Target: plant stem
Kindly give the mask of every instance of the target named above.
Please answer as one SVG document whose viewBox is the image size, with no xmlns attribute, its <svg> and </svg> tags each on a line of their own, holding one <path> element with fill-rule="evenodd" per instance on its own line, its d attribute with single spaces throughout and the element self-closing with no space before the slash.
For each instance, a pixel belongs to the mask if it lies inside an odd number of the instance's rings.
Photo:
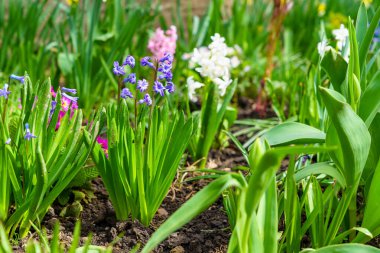
<svg viewBox="0 0 380 253">
<path fill-rule="evenodd" d="M 356 213 L 357 209 L 356 204 L 357 196 L 354 194 L 350 202 L 349 209 L 348 207 L 349 214 L 348 212 L 349 218 L 349 227 L 350 229 L 356 226 Z M 355 238 L 356 234 L 356 232 L 354 231 L 352 231 L 349 236 L 349 240 L 350 242 Z"/>
<path fill-rule="evenodd" d="M 119 106 L 121 99 L 120 97 L 121 93 L 122 78 L 123 77 L 119 77 L 118 80 L 118 94 L 117 98 L 118 104 Z"/>
</svg>

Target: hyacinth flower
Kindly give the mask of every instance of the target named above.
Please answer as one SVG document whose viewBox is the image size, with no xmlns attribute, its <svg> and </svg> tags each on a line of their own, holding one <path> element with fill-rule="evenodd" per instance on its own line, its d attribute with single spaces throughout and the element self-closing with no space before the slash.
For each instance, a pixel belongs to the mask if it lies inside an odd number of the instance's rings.
<svg viewBox="0 0 380 253">
<path fill-rule="evenodd" d="M 153 70 L 153 75 L 155 78 L 150 89 L 149 84 L 145 78 L 137 79 L 136 73 L 132 72 L 127 74 L 126 67 L 129 67 L 131 72 L 135 66 L 135 57 L 128 55 L 121 66 L 116 60 L 114 63 L 113 71 L 114 75 L 118 77 L 119 84 L 118 99 L 135 99 L 135 116 L 137 119 L 137 108 L 138 104 L 144 104 L 149 106 L 153 105 L 154 95 L 158 94 L 159 96 L 164 97 L 166 93 L 170 94 L 175 91 L 175 86 L 172 81 L 173 77 L 172 71 L 173 55 L 169 53 L 165 53 L 161 58 L 157 59 L 146 56 L 140 60 L 140 65 L 143 67 L 147 67 Z M 131 85 L 131 87 L 121 87 L 124 85 Z M 123 78 L 125 74 L 127 77 Z"/>
<path fill-rule="evenodd" d="M 99 143 L 103 150 L 107 158 L 108 158 L 108 140 L 105 138 L 103 138 L 99 136 L 96 139 L 97 143 Z"/>
<path fill-rule="evenodd" d="M 22 83 L 23 85 L 25 81 L 25 77 L 23 76 L 19 76 L 12 74 L 11 76 L 10 74 L 10 79 L 16 80 Z"/>
<path fill-rule="evenodd" d="M 167 53 L 174 55 L 176 50 L 176 44 L 178 36 L 177 35 L 177 31 L 175 26 L 171 26 L 167 31 L 163 31 L 161 28 L 157 28 L 155 32 L 148 42 L 148 48 L 155 58 L 160 59 L 164 57 Z"/>
<path fill-rule="evenodd" d="M 102 137 L 96 137 L 99 144 L 94 146 L 93 157 L 110 197 L 118 219 L 125 220 L 131 216 L 148 226 L 166 195 L 176 174 L 182 157 L 193 133 L 193 117 L 185 118 L 184 114 L 174 108 L 170 108 L 167 97 L 175 91 L 175 86 L 172 80 L 173 76 L 172 72 L 173 56 L 166 53 L 162 58 L 143 57 L 139 62 L 143 69 L 141 76 L 137 76 L 134 70 L 136 62 L 132 56 L 128 56 L 122 64 L 114 63 L 114 72 L 117 78 L 119 86 L 118 103 L 109 105 L 106 110 L 106 140 Z M 134 110 L 134 118 L 129 112 Z M 130 105 L 134 108 L 129 110 Z"/>
<path fill-rule="evenodd" d="M 5 233 L 12 237 L 16 231 L 20 239 L 28 235 L 32 223 L 36 224 L 43 219 L 49 208 L 60 193 L 62 193 L 83 168 L 86 161 L 96 140 L 90 137 L 90 147 L 85 142 L 85 134 L 89 133 L 93 136 L 97 136 L 98 127 L 83 126 L 83 114 L 79 110 L 70 121 L 68 113 L 61 108 L 61 99 L 69 99 L 71 108 L 78 99 L 73 98 L 74 89 L 63 89 L 56 94 L 56 99 L 52 98 L 50 80 L 33 84 L 29 77 L 25 75 L 24 85 L 17 84 L 22 91 L 22 110 L 17 110 L 17 100 L 9 101 L 7 113 L 1 114 L 0 139 L 2 150 L 0 157 L 0 183 L 1 187 L 0 194 L 6 201 L 1 200 L 0 211 L 0 220 L 7 228 Z M 57 133 L 55 129 L 59 114 L 66 114 Z M 0 98 L 1 109 L 5 107 L 4 101 Z M 60 95 L 67 92 L 70 97 L 65 97 Z"/>
<path fill-rule="evenodd" d="M 5 97 L 3 98 L 8 99 L 8 95 L 12 92 L 8 91 L 8 86 L 9 88 L 8 84 L 4 84 L 4 85 L 3 89 L 0 89 L 0 97 Z"/>
<path fill-rule="evenodd" d="M 190 61 L 191 68 L 194 68 L 194 75 L 188 77 L 187 82 L 188 96 L 190 101 L 194 102 L 198 100 L 197 92 L 200 88 L 204 90 L 198 95 L 202 98 L 200 111 L 199 130 L 192 140 L 190 147 L 194 161 L 200 161 L 199 166 L 202 169 L 206 164 L 208 155 L 215 138 L 220 137 L 220 130 L 223 125 L 232 125 L 231 119 L 227 124 L 222 124 L 225 113 L 234 93 L 236 86 L 236 81 L 232 86 L 231 71 L 233 69 L 232 60 L 229 54 L 230 48 L 226 45 L 225 38 L 216 33 L 211 39 L 212 41 L 207 48 L 195 48 Z"/>
<path fill-rule="evenodd" d="M 68 93 L 75 94 L 77 93 L 76 89 L 71 89 L 64 87 L 61 88 L 62 94 L 61 101 L 61 110 L 59 111 L 57 124 L 56 125 L 55 130 L 58 130 L 61 124 L 62 119 L 66 114 L 69 110 L 71 110 L 70 117 L 71 119 L 76 109 L 77 111 L 78 107 L 78 103 L 77 102 L 79 98 L 66 94 Z M 52 115 L 53 115 L 56 108 L 57 101 L 52 100 L 51 105 L 50 116 L 50 120 Z M 51 89 L 51 94 L 53 98 L 56 98 L 56 93 L 53 88 L 52 86 Z"/>
<path fill-rule="evenodd" d="M 25 140 L 29 140 L 33 138 L 37 138 L 37 136 L 36 136 L 32 133 L 31 132 L 29 126 L 28 122 L 27 124 L 26 122 L 25 127 L 26 130 L 24 138 Z"/>
</svg>

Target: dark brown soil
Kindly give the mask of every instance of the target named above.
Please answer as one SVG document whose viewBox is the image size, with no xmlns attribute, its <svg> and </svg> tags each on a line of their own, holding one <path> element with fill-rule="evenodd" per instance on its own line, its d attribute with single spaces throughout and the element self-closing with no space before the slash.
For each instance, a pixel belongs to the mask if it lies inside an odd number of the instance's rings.
<svg viewBox="0 0 380 253">
<path fill-rule="evenodd" d="M 206 180 L 195 181 L 191 183 L 183 183 L 181 188 L 172 188 L 168 195 L 165 199 L 149 227 L 145 227 L 138 222 L 127 221 L 121 222 L 117 221 L 113 208 L 110 202 L 106 190 L 100 178 L 93 181 L 93 188 L 96 197 L 88 204 L 83 203 L 83 211 L 81 215 L 82 229 L 82 234 L 81 243 L 85 242 L 89 233 L 92 233 L 92 244 L 102 246 L 106 246 L 121 235 L 121 238 L 114 245 L 113 252 L 128 252 L 138 244 L 144 245 L 148 240 L 153 232 L 174 212 L 187 200 L 207 184 Z M 230 233 L 227 217 L 223 209 L 223 204 L 220 199 L 217 202 L 195 219 L 178 231 L 173 234 L 158 247 L 155 252 L 226 252 Z M 69 246 L 72 239 L 72 234 L 76 220 L 75 218 L 63 218 L 57 215 L 60 211 L 61 207 L 57 204 L 45 217 L 43 224 L 46 227 L 48 234 L 51 234 L 57 220 L 60 222 L 61 240 L 63 244 Z M 14 248 L 15 252 L 23 252 L 21 245 Z"/>
</svg>

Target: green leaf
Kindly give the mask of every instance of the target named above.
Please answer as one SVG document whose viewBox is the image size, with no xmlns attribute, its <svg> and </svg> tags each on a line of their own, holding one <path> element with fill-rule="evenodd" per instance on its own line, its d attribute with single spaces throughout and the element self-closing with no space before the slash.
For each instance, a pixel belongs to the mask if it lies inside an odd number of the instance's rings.
<svg viewBox="0 0 380 253">
<path fill-rule="evenodd" d="M 357 17 L 356 26 L 356 35 L 359 46 L 361 45 L 365 37 L 367 30 L 368 18 L 367 14 L 367 10 L 365 4 L 362 2 L 359 9 Z"/>
<path fill-rule="evenodd" d="M 378 71 L 374 77 L 372 79 L 362 95 L 360 102 L 359 110 L 359 114 L 363 121 L 366 123 L 366 124 L 368 128 L 371 124 L 377 113 L 379 112 L 380 108 L 380 71 Z"/>
<path fill-rule="evenodd" d="M 64 75 L 66 76 L 71 74 L 73 69 L 75 60 L 75 56 L 73 54 L 65 53 L 59 53 L 58 56 L 58 65 Z"/>
<path fill-rule="evenodd" d="M 230 187 L 240 187 L 241 183 L 237 180 L 235 176 L 231 174 L 227 174 L 217 179 L 208 185 L 196 194 L 191 198 L 184 204 L 170 217 L 160 226 L 152 236 L 141 252 L 146 253 L 150 252 L 162 241 L 172 233 L 174 232 L 190 221 L 209 207 L 213 203 L 217 200 L 224 190 Z"/>
<path fill-rule="evenodd" d="M 346 178 L 347 186 L 353 186 L 359 180 L 368 156 L 371 138 L 366 126 L 362 120 L 355 113 L 348 104 L 338 99 L 334 92 L 328 89 L 320 88 L 322 97 L 332 122 L 332 126 L 335 128 L 339 143 L 327 143 L 330 145 L 339 145 L 343 156 L 342 161 L 336 161 L 338 156 L 332 156 L 338 165 L 343 167 L 341 169 Z M 335 134 L 330 126 L 327 135 Z"/>
<path fill-rule="evenodd" d="M 268 142 L 272 146 L 276 146 L 294 144 L 301 144 L 320 143 L 325 143 L 326 134 L 323 132 L 313 127 L 303 124 L 295 122 L 286 122 L 281 124 L 274 127 L 265 133 L 263 136 Z"/>
<path fill-rule="evenodd" d="M 346 74 L 348 66 L 347 62 L 343 59 L 341 55 L 334 50 L 329 50 L 325 55 L 321 63 L 322 68 L 325 70 L 329 77 L 333 86 L 336 91 L 340 92 L 342 91 L 342 87 L 341 86 L 346 77 Z"/>
<path fill-rule="evenodd" d="M 375 31 L 378 26 L 378 25 L 380 18 L 380 7 L 379 7 L 376 12 L 372 19 L 369 27 L 368 28 L 364 38 L 360 46 L 359 57 L 360 55 L 360 67 L 363 69 L 365 63 L 367 58 L 368 51 L 370 47 Z"/>
<path fill-rule="evenodd" d="M 351 243 L 349 244 L 344 244 L 327 246 L 316 250 L 310 249 L 303 250 L 302 253 L 312 252 L 315 253 L 379 253 L 380 249 L 371 246 L 359 244 Z"/>
<path fill-rule="evenodd" d="M 379 159 L 372 181 L 366 202 L 364 214 L 363 219 L 362 226 L 366 228 L 372 232 L 373 236 L 376 236 L 380 234 L 380 216 L 378 215 L 380 207 L 379 195 L 380 193 L 380 159 Z M 372 238 L 363 233 L 359 233 L 353 242 L 365 243 Z"/>
<path fill-rule="evenodd" d="M 325 174 L 331 177 L 336 180 L 341 186 L 345 188 L 346 186 L 346 182 L 344 177 L 340 171 L 329 163 L 330 162 L 320 162 L 322 163 L 317 163 L 307 166 L 300 170 L 296 172 L 295 177 L 295 179 L 297 182 L 303 179 L 312 175 Z"/>
</svg>

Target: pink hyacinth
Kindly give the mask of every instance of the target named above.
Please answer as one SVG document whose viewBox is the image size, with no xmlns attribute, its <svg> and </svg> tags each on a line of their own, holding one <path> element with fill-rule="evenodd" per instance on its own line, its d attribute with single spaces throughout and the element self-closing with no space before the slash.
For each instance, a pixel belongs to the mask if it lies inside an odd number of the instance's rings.
<svg viewBox="0 0 380 253">
<path fill-rule="evenodd" d="M 98 136 L 96 140 L 101 146 L 107 158 L 108 158 L 108 140 L 99 136 Z"/>
<path fill-rule="evenodd" d="M 151 52 L 155 58 L 160 59 L 167 53 L 169 53 L 173 55 L 175 54 L 177 37 L 177 33 L 176 28 L 175 26 L 171 26 L 165 33 L 161 28 L 157 28 L 154 34 L 150 39 L 148 44 L 148 48 Z"/>
</svg>

